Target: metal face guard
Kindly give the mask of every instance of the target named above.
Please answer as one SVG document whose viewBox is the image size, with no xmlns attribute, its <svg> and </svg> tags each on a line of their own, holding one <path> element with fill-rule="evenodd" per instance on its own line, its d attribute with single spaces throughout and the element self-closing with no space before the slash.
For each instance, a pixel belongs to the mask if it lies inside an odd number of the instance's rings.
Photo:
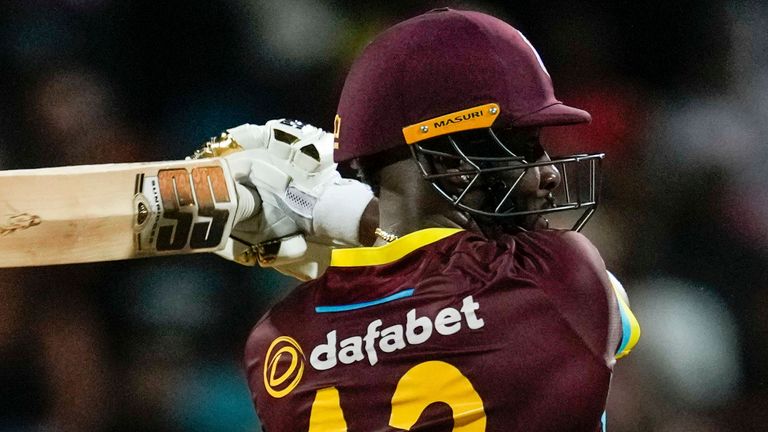
<svg viewBox="0 0 768 432">
<path fill-rule="evenodd" d="M 492 129 L 488 129 L 490 139 L 482 144 L 492 150 L 478 156 L 470 155 L 472 149 L 465 143 L 461 143 L 450 134 L 437 148 L 430 148 L 429 142 L 415 143 L 410 146 L 413 157 L 420 169 L 425 180 L 429 181 L 438 192 L 456 207 L 473 215 L 497 220 L 501 223 L 509 222 L 514 218 L 536 214 L 546 214 L 570 211 L 582 211 L 570 229 L 580 231 L 596 210 L 599 199 L 601 161 L 604 157 L 604 153 L 570 155 L 553 157 L 548 161 L 528 162 L 525 157 L 516 154 L 498 138 Z M 515 192 L 528 169 L 543 166 L 554 166 L 561 174 L 561 184 L 551 194 L 546 208 L 538 209 L 517 208 L 514 202 Z M 482 204 L 472 203 L 466 198 L 482 190 L 485 198 Z M 458 168 L 440 172 L 436 160 L 455 164 Z M 448 181 L 461 187 L 448 187 Z"/>
</svg>

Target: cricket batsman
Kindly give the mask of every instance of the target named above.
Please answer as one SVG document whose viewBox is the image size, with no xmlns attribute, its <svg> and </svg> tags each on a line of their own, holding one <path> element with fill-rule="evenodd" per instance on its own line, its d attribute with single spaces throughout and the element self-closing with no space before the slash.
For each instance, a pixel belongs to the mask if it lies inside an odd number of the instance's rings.
<svg viewBox="0 0 768 432">
<path fill-rule="evenodd" d="M 601 153 L 551 158 L 539 140 L 542 128 L 590 122 L 590 114 L 556 100 L 551 79 L 537 52 L 523 34 L 503 21 L 482 13 L 442 8 L 402 22 L 379 34 L 352 65 L 342 92 L 332 134 L 287 121 L 258 126 L 245 125 L 230 131 L 233 138 L 264 149 L 278 140 L 313 157 L 317 165 L 307 164 L 307 172 L 335 172 L 335 162 L 356 168 L 360 182 L 331 175 L 311 186 L 309 177 L 259 173 L 249 165 L 247 151 L 227 155 L 240 182 L 257 191 L 264 211 L 234 227 L 232 244 L 221 254 L 242 261 L 243 251 L 256 251 L 261 263 L 307 280 L 269 311 L 253 328 L 245 350 L 248 384 L 265 431 L 603 431 L 606 426 L 605 405 L 615 361 L 629 352 L 639 339 L 639 329 L 619 281 L 607 271 L 598 250 L 579 231 L 596 209 Z M 570 230 L 553 229 L 546 217 L 566 212 L 578 215 Z M 293 255 L 288 246 L 297 227 L 308 247 Z"/>
</svg>

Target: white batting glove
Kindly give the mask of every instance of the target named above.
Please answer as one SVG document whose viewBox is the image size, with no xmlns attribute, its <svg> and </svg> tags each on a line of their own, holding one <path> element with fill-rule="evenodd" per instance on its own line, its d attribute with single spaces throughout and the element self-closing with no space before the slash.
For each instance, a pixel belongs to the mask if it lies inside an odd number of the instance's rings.
<svg viewBox="0 0 768 432">
<path fill-rule="evenodd" d="M 272 194 L 277 205 L 300 226 L 310 240 L 351 245 L 359 245 L 358 233 L 359 221 L 364 209 L 373 196 L 370 187 L 354 180 L 342 179 L 336 170 L 337 164 L 333 162 L 333 135 L 318 128 L 293 120 L 270 120 L 264 126 L 242 125 L 228 130 L 231 137 L 244 148 L 244 152 L 231 155 L 226 159 L 252 159 L 251 171 L 249 179 L 266 201 L 266 191 Z"/>
<path fill-rule="evenodd" d="M 272 120 L 262 126 L 246 124 L 228 130 L 226 149 L 217 148 L 211 151 L 225 157 L 238 184 L 238 194 L 245 198 L 246 203 L 253 201 L 254 205 L 245 205 L 242 212 L 238 209 L 239 222 L 235 225 L 228 245 L 219 255 L 246 265 L 253 265 L 258 262 L 262 267 L 273 267 L 279 271 L 302 280 L 316 278 L 327 268 L 332 246 L 359 246 L 358 234 L 361 215 L 373 196 L 368 186 L 356 181 L 340 178 L 332 159 L 333 149 L 333 135 L 312 126 L 289 120 Z"/>
</svg>

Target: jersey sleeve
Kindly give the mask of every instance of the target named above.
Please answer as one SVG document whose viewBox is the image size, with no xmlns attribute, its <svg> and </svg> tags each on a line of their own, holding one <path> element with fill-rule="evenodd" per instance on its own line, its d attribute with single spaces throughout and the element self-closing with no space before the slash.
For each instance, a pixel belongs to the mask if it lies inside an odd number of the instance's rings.
<svg viewBox="0 0 768 432">
<path fill-rule="evenodd" d="M 606 365 L 612 365 L 617 357 L 627 354 L 639 337 L 639 327 L 626 303 L 620 296 L 605 267 L 604 261 L 592 243 L 580 233 L 568 231 L 542 233 L 535 243 L 547 251 L 549 265 L 542 267 L 543 271 L 540 276 L 541 287 L 558 309 L 562 317 L 595 355 L 604 359 Z"/>
</svg>

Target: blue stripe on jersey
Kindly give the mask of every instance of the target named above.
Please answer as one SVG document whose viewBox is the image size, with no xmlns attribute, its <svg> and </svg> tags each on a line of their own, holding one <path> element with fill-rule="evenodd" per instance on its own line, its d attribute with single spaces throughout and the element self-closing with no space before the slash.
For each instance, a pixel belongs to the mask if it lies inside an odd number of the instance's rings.
<svg viewBox="0 0 768 432">
<path fill-rule="evenodd" d="M 607 421 L 607 413 L 608 412 L 604 411 L 601 418 L 602 430 L 602 432 L 606 432 L 607 430 L 606 419 Z"/>
<path fill-rule="evenodd" d="M 399 299 L 409 297 L 413 295 L 414 289 L 407 289 L 385 297 L 367 302 L 355 303 L 346 305 L 316 306 L 315 309 L 316 313 L 327 313 L 351 311 L 368 307 L 378 305 Z"/>
</svg>

